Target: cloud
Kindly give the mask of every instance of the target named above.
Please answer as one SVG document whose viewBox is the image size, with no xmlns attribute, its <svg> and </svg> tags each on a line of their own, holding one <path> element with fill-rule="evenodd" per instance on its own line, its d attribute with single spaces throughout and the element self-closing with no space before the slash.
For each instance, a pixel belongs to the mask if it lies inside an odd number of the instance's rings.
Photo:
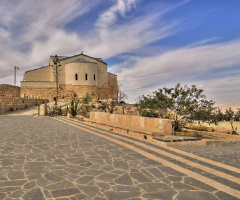
<svg viewBox="0 0 240 200">
<path fill-rule="evenodd" d="M 103 28 L 105 28 L 111 25 L 112 25 L 117 21 L 118 15 L 121 15 L 122 17 L 126 17 L 126 12 L 128 12 L 133 8 L 135 7 L 138 0 L 117 0 L 115 4 L 111 7 L 102 13 L 96 23 L 96 26 Z"/>
<path fill-rule="evenodd" d="M 222 100 L 226 100 L 226 96 L 224 99 L 224 94 L 231 94 L 227 91 L 232 91 L 234 87 L 236 92 L 240 90 L 236 88 L 238 81 L 235 77 L 236 73 L 239 73 L 239 70 L 233 70 L 231 75 L 229 70 L 226 74 L 222 73 L 215 73 L 215 70 L 232 68 L 240 65 L 239 48 L 240 50 L 240 40 L 233 40 L 233 41 L 222 43 L 218 43 L 206 45 L 194 46 L 189 46 L 169 51 L 153 57 L 137 58 L 135 56 L 135 63 L 129 68 L 125 68 L 120 63 L 118 67 L 122 69 L 119 75 L 119 80 L 127 85 L 126 89 L 130 94 L 137 88 L 144 88 L 149 89 L 148 93 L 161 87 L 171 83 L 171 84 L 180 82 L 187 83 L 196 83 L 199 79 L 203 84 L 203 89 L 205 88 L 213 93 L 216 100 L 222 98 Z M 207 84 L 207 77 L 210 77 L 209 84 Z M 232 95 L 236 95 L 236 93 L 232 93 Z M 221 93 L 219 90 L 221 87 Z M 231 96 L 232 99 L 235 96 Z"/>
<path fill-rule="evenodd" d="M 174 32 L 175 24 L 170 24 L 158 23 L 162 15 L 153 13 L 145 13 L 140 17 L 130 17 L 138 3 L 138 0 L 120 0 L 114 1 L 113 5 L 104 9 L 99 16 L 95 15 L 96 22 L 91 31 L 84 35 L 79 35 L 76 31 L 71 33 L 71 30 L 65 30 L 64 26 L 73 20 L 73 19 L 91 11 L 94 6 L 102 2 L 98 0 L 93 0 L 90 5 L 89 0 L 63 0 L 57 4 L 55 0 L 45 0 L 34 2 L 29 0 L 15 1 L 8 1 L 4 0 L 0 2 L 0 48 L 5 50 L 0 56 L 0 69 L 1 67 L 0 81 L 5 83 L 6 77 L 12 74 L 12 68 L 16 65 L 20 68 L 19 75 L 23 76 L 24 71 L 48 64 L 49 55 L 71 55 L 79 53 L 82 50 L 92 56 L 101 57 L 105 59 L 140 48 L 152 42 L 168 36 Z M 158 24 L 157 28 L 154 24 Z M 11 79 L 10 81 L 6 83 L 11 83 Z"/>
<path fill-rule="evenodd" d="M 0 4 L 0 48 L 5 50 L 0 54 L 0 67 L 1 71 L 0 76 L 0 81 L 6 83 L 12 83 L 12 80 L 5 82 L 7 77 L 12 75 L 12 68 L 16 65 L 20 67 L 19 74 L 23 75 L 24 71 L 43 65 L 46 65 L 48 59 L 51 54 L 62 53 L 64 54 L 76 50 L 82 42 L 79 36 L 75 33 L 68 32 L 63 29 L 65 25 L 76 17 L 88 12 L 95 4 L 100 2 L 97 0 L 93 0 L 89 5 L 87 0 L 62 0 L 61 2 L 57 2 L 54 0 L 45 0 L 34 2 L 29 0 L 15 1 L 6 1 L 2 0 Z"/>
</svg>

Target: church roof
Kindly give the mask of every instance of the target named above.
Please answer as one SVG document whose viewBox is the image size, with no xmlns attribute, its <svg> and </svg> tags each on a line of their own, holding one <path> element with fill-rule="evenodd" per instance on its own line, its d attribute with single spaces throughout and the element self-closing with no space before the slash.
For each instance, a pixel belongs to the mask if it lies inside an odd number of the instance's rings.
<svg viewBox="0 0 240 200">
<path fill-rule="evenodd" d="M 80 54 L 79 54 L 72 56 L 68 57 L 64 56 L 57 56 L 59 57 L 59 61 L 63 60 L 67 60 L 67 59 L 76 57 L 80 55 L 82 55 L 96 60 L 97 61 L 101 62 L 105 64 L 108 64 L 101 58 L 97 58 L 91 57 L 82 53 Z M 55 56 L 50 56 L 50 58 L 53 58 Z"/>
<path fill-rule="evenodd" d="M 58 56 L 59 61 L 63 60 L 69 57 L 65 56 Z M 52 60 L 56 57 L 54 56 L 50 56 L 50 60 L 51 58 Z"/>
<path fill-rule="evenodd" d="M 83 59 L 79 59 L 72 62 L 83 63 L 94 63 Z"/>
</svg>

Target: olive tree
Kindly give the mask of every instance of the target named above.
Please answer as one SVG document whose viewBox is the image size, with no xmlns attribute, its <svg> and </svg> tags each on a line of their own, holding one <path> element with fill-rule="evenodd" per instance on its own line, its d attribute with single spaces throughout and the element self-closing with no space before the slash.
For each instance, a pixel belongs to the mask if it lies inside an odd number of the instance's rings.
<svg viewBox="0 0 240 200">
<path fill-rule="evenodd" d="M 213 108 L 214 102 L 211 100 L 207 100 L 205 95 L 203 95 L 203 90 L 197 88 L 194 84 L 190 87 L 186 85 L 182 86 L 178 83 L 175 87 L 171 88 L 167 88 L 165 87 L 156 91 L 151 95 L 138 97 L 136 105 L 141 115 L 151 117 L 156 117 L 171 118 L 173 121 L 173 131 L 177 129 L 180 121 L 184 119 L 191 120 L 202 120 L 206 121 L 210 120 L 211 114 L 215 108 Z"/>
</svg>

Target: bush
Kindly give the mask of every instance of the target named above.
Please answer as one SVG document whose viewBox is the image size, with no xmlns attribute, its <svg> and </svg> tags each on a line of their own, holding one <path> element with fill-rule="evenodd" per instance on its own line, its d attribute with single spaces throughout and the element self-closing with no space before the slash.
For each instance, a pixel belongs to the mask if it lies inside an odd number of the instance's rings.
<svg viewBox="0 0 240 200">
<path fill-rule="evenodd" d="M 78 111 L 79 101 L 71 100 L 72 101 L 68 104 L 66 109 L 67 109 L 69 113 L 73 116 L 76 116 Z"/>
</svg>

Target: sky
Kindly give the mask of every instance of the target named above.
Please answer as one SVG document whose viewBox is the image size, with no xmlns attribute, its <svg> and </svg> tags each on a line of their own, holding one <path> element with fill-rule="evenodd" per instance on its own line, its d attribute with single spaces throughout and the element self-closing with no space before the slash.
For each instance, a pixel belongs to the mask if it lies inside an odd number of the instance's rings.
<svg viewBox="0 0 240 200">
<path fill-rule="evenodd" d="M 128 96 L 127 102 L 134 103 L 140 95 L 147 95 L 163 87 L 173 87 L 178 83 L 190 85 L 195 85 L 203 90 L 208 99 L 220 104 L 236 102 L 240 104 L 240 11 L 240 0 L 90 0 L 0 0 L 0 84 L 14 84 L 14 66 L 20 67 L 17 71 L 17 86 L 22 81 L 25 71 L 48 65 L 50 55 L 72 56 L 82 52 L 92 57 L 102 57 L 108 64 L 108 71 L 118 75 L 118 80 L 122 85 L 122 89 Z"/>
</svg>

